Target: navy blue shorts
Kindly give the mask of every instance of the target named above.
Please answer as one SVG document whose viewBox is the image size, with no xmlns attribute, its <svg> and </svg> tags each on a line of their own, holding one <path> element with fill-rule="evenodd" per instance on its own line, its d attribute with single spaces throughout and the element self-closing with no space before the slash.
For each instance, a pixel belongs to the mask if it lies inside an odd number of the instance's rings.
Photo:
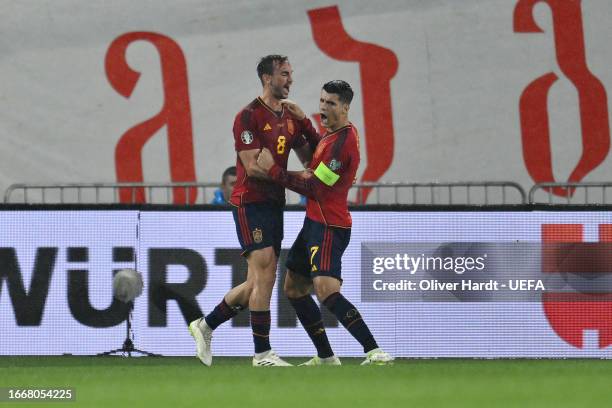
<svg viewBox="0 0 612 408">
<path fill-rule="evenodd" d="M 330 276 L 342 281 L 341 276 L 341 258 L 350 241 L 351 229 L 349 228 L 330 227 L 306 218 L 303 227 L 290 250 L 287 257 L 286 268 L 305 277 L 311 279 L 317 276 Z"/>
<path fill-rule="evenodd" d="M 252 203 L 248 204 L 244 204 L 239 207 L 233 207 L 232 211 L 239 241 L 243 251 L 242 255 L 246 257 L 252 251 L 269 247 L 273 247 L 277 257 L 279 256 L 283 237 L 283 207 L 274 204 L 266 203 Z"/>
</svg>

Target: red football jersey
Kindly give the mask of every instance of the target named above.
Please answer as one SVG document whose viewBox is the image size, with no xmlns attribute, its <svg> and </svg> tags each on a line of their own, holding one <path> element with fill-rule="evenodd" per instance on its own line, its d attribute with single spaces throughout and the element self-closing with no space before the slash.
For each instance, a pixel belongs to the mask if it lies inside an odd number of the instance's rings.
<svg viewBox="0 0 612 408">
<path fill-rule="evenodd" d="M 236 115 L 233 128 L 236 153 L 245 150 L 267 148 L 272 152 L 276 164 L 286 170 L 290 150 L 303 146 L 308 138 L 317 138 L 317 133 L 308 119 L 298 121 L 285 109 L 279 112 L 272 110 L 259 96 Z M 285 194 L 284 187 L 270 181 L 249 177 L 238 155 L 236 164 L 237 170 L 237 180 L 230 201 L 234 205 L 238 206 L 242 204 L 260 202 L 273 202 L 281 205 L 285 203 Z"/>
<path fill-rule="evenodd" d="M 314 153 L 310 168 L 314 171 L 314 176 L 321 182 L 316 195 L 316 199 L 309 198 L 307 203 L 306 216 L 312 220 L 331 226 L 351 227 L 352 221 L 348 208 L 348 193 L 355 180 L 360 161 L 358 132 L 355 127 L 350 124 L 331 133 L 326 133 L 319 143 Z"/>
</svg>

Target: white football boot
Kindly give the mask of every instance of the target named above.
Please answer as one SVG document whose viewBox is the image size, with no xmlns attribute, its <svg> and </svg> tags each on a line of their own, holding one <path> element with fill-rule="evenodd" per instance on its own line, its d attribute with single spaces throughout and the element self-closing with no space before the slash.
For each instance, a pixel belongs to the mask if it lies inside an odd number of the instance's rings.
<svg viewBox="0 0 612 408">
<path fill-rule="evenodd" d="M 370 351 L 366 354 L 366 359 L 360 365 L 392 365 L 394 358 L 390 355 L 381 349 L 377 348 Z"/>
<path fill-rule="evenodd" d="M 200 318 L 189 323 L 189 330 L 196 343 L 196 356 L 205 366 L 211 366 L 212 362 L 211 342 L 213 329 L 208 326 L 204 318 Z"/>
<path fill-rule="evenodd" d="M 253 359 L 253 363 L 252 363 L 254 367 L 260 367 L 272 366 L 285 367 L 293 365 L 283 360 L 276 354 L 274 350 L 268 350 L 268 351 L 261 353 L 256 354 Z"/>
<path fill-rule="evenodd" d="M 299 365 L 300 366 L 338 366 L 342 365 L 340 360 L 337 356 L 333 355 L 333 356 L 325 358 L 321 358 L 317 356 L 316 356 L 305 362 Z"/>
</svg>

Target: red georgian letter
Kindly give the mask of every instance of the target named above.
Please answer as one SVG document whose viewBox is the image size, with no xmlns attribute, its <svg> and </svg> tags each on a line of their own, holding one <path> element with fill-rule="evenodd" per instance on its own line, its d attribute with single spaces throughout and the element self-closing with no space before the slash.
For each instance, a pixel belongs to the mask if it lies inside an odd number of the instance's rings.
<svg viewBox="0 0 612 408">
<path fill-rule="evenodd" d="M 112 42 L 106 54 L 105 65 L 108 80 L 116 91 L 126 98 L 130 97 L 138 81 L 140 73 L 131 69 L 126 60 L 126 51 L 129 45 L 136 41 L 147 41 L 156 47 L 160 57 L 164 94 L 164 103 L 160 112 L 151 118 L 133 127 L 123 134 L 116 147 L 115 155 L 117 178 L 118 182 L 143 182 L 142 149 L 149 139 L 162 128 L 166 127 L 168 144 L 170 173 L 172 182 L 192 182 L 196 180 L 192 133 L 192 128 L 186 62 L 181 49 L 177 43 L 170 38 L 160 34 L 147 32 L 132 32 L 120 36 Z M 125 188 L 120 190 L 120 199 L 122 203 L 145 203 L 145 193 L 143 189 L 133 189 Z M 189 189 L 175 188 L 172 201 L 176 204 L 194 203 L 196 199 L 197 189 Z"/>
<path fill-rule="evenodd" d="M 587 66 L 581 8 L 581 0 L 519 0 L 514 11 L 514 31 L 521 33 L 539 33 L 543 32 L 537 25 L 533 17 L 534 6 L 539 2 L 547 3 L 552 12 L 556 53 L 558 64 L 562 72 L 572 83 L 578 91 L 583 147 L 580 159 L 569 177 L 568 182 L 578 182 L 605 160 L 610 148 L 610 134 L 606 91 L 599 79 L 592 74 Z M 527 170 L 536 183 L 555 181 L 552 168 L 552 159 L 547 102 L 549 90 L 559 78 L 552 72 L 540 77 L 527 86 L 520 99 L 520 107 L 523 153 Z M 573 191 L 560 188 L 555 188 L 552 193 L 562 196 L 572 195 Z"/>
<path fill-rule="evenodd" d="M 378 181 L 385 173 L 392 164 L 394 149 L 394 138 L 390 84 L 398 69 L 398 60 L 396 56 L 391 50 L 377 45 L 355 40 L 345 31 L 337 6 L 308 10 L 313 37 L 318 47 L 328 56 L 341 61 L 358 62 L 360 70 L 363 105 L 367 164 L 360 181 Z M 364 189 L 359 201 L 366 202 L 371 189 Z"/>
</svg>

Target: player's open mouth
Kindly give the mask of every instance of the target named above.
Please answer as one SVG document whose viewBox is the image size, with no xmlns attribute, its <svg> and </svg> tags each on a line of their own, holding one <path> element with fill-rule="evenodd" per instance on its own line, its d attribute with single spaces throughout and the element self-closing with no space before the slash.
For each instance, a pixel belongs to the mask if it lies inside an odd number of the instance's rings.
<svg viewBox="0 0 612 408">
<path fill-rule="evenodd" d="M 327 120 L 327 115 L 322 113 L 320 113 L 320 116 L 321 120 Z"/>
</svg>

